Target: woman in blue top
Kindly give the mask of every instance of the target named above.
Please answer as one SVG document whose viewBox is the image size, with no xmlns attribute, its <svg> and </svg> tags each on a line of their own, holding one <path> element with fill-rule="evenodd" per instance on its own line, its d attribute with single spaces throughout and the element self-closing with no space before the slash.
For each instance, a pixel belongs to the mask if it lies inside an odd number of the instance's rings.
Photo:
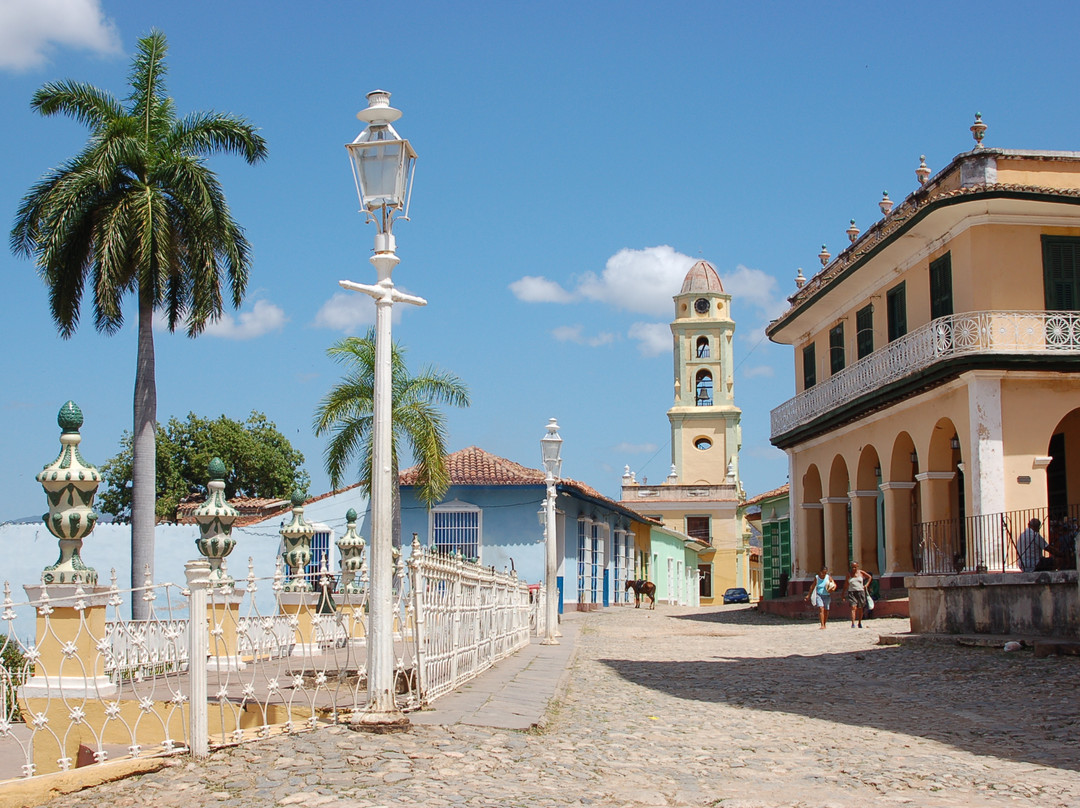
<svg viewBox="0 0 1080 808">
<path fill-rule="evenodd" d="M 828 572 L 828 568 L 823 566 L 820 572 L 815 578 L 814 582 L 805 599 L 819 608 L 820 628 L 825 630 L 827 622 L 832 592 L 836 590 L 836 585 Z"/>
</svg>

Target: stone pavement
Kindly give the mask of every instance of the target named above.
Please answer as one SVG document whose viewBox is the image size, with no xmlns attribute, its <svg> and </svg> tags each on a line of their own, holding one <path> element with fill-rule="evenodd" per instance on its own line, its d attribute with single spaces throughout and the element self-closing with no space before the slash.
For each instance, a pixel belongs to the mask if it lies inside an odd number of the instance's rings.
<svg viewBox="0 0 1080 808">
<path fill-rule="evenodd" d="M 1074 807 L 1080 804 L 1080 659 L 943 644 L 877 645 L 878 634 L 905 633 L 908 621 L 896 618 L 869 621 L 863 631 L 834 620 L 825 632 L 809 621 L 795 622 L 737 607 L 693 609 L 661 606 L 654 611 L 619 608 L 567 618 L 565 644 L 553 649 L 532 644 L 513 672 L 495 669 L 484 697 L 478 684 L 467 693 L 448 697 L 404 735 L 372 736 L 337 727 L 220 750 L 203 762 L 174 757 L 167 769 L 52 800 L 50 808 L 153 806 L 159 808 L 299 806 L 333 808 L 500 806 L 682 806 L 848 808 L 885 805 Z M 477 724 L 510 718 L 522 724 L 556 688 L 557 666 L 542 655 L 555 650 L 571 669 L 540 730 L 521 731 Z"/>
</svg>

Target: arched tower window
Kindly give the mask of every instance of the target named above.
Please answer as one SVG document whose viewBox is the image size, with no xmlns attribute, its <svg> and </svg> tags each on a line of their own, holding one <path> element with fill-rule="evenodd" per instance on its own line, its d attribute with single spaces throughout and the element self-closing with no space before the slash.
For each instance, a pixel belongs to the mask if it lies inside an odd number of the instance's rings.
<svg viewBox="0 0 1080 808">
<path fill-rule="evenodd" d="M 700 359 L 709 358 L 710 356 L 710 347 L 708 337 L 702 336 L 696 340 L 696 357 Z"/>
<path fill-rule="evenodd" d="M 695 391 L 695 400 L 696 406 L 711 406 L 713 402 L 713 381 L 711 373 L 706 370 L 700 370 L 696 376 Z"/>
</svg>

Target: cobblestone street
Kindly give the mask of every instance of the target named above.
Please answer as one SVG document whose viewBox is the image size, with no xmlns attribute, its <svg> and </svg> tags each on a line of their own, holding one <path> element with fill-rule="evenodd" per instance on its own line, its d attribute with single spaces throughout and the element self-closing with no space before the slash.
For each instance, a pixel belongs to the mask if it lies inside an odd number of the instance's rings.
<svg viewBox="0 0 1080 808">
<path fill-rule="evenodd" d="M 373 736 L 335 727 L 220 751 L 202 763 L 176 757 L 165 770 L 54 799 L 53 808 L 240 806 L 248 808 L 283 805 L 367 808 L 378 806 L 725 806 L 864 806 L 899 804 L 942 806 L 1080 806 L 1079 659 L 942 644 L 876 645 L 879 634 L 907 632 L 906 619 L 872 620 L 861 631 L 837 620 L 822 632 L 813 621 L 793 622 L 744 608 L 683 609 L 661 606 L 655 611 L 620 608 L 568 618 L 582 623 L 568 686 L 550 712 L 544 730 L 518 732 L 470 726 L 418 726 L 404 735 Z"/>
</svg>

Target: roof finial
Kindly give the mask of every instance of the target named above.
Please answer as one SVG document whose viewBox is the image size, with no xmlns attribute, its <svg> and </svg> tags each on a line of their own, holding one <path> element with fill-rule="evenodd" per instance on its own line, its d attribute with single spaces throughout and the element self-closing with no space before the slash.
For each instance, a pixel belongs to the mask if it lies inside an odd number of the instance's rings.
<svg viewBox="0 0 1080 808">
<path fill-rule="evenodd" d="M 975 116 L 975 120 L 970 129 L 976 142 L 976 149 L 983 147 L 983 140 L 987 126 L 982 120 L 981 116 L 981 112 L 977 112 Z"/>
<path fill-rule="evenodd" d="M 807 281 L 804 275 L 801 266 L 797 270 L 797 274 L 795 280 L 796 288 L 801 289 Z"/>
<path fill-rule="evenodd" d="M 920 185 L 924 185 L 927 181 L 931 173 L 930 169 L 927 165 L 925 155 L 920 155 L 920 164 L 915 172 Z"/>
<path fill-rule="evenodd" d="M 818 255 L 819 260 L 820 260 L 823 267 L 827 265 L 831 256 L 831 255 L 827 249 L 826 245 L 823 244 L 821 250 Z"/>
<path fill-rule="evenodd" d="M 859 229 L 856 225 L 854 219 L 851 218 L 849 228 L 845 231 L 848 236 L 851 243 L 854 243 L 857 239 L 860 233 Z"/>
<path fill-rule="evenodd" d="M 893 201 L 890 199 L 887 191 L 883 191 L 883 195 L 878 204 L 883 216 L 888 216 L 894 205 Z"/>
</svg>

